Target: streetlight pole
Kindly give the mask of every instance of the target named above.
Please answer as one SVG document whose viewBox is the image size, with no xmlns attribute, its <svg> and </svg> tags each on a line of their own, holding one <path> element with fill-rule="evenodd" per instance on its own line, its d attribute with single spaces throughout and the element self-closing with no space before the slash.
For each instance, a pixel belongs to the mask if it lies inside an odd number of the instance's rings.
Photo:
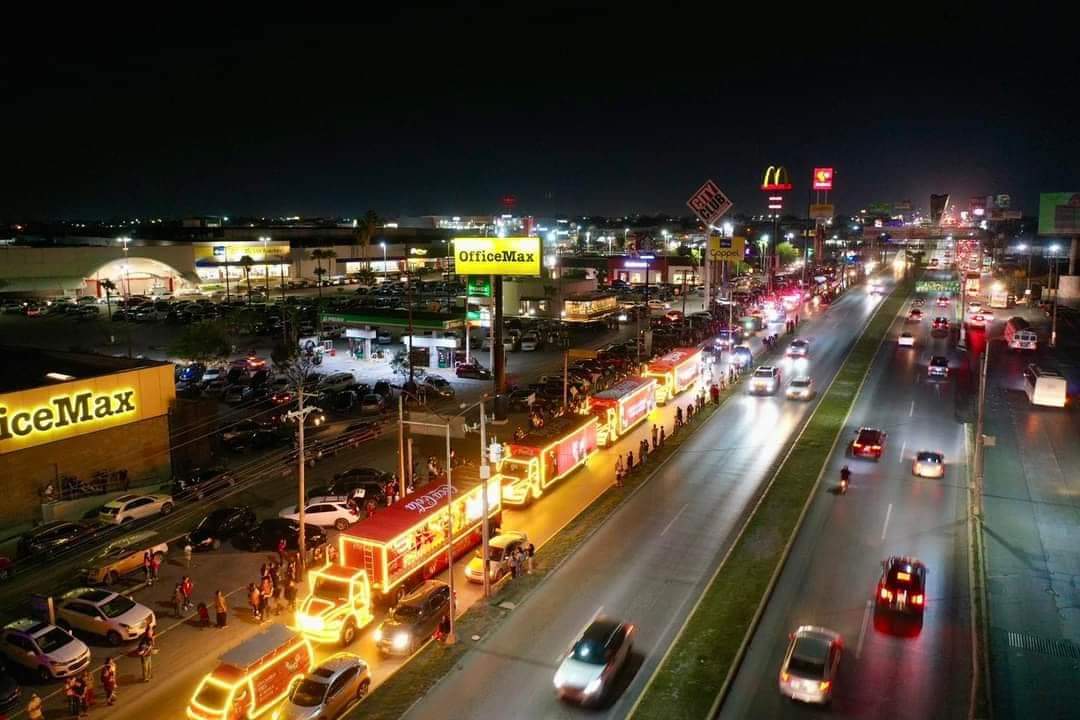
<svg viewBox="0 0 1080 720">
<path fill-rule="evenodd" d="M 131 307 L 130 300 L 130 282 L 129 269 L 128 248 L 131 238 L 124 236 L 117 239 L 123 244 L 124 260 L 124 277 L 125 317 L 127 321 L 127 329 L 128 358 L 133 357 L 132 340 L 132 336 L 130 324 L 133 320 L 130 316 Z"/>
<path fill-rule="evenodd" d="M 1056 336 L 1058 301 L 1058 294 L 1060 282 L 1060 275 L 1057 271 L 1057 253 L 1060 247 L 1056 244 L 1050 246 L 1051 256 L 1051 271 L 1050 275 L 1054 290 L 1051 333 L 1049 346 L 1056 349 Z M 1056 281 L 1052 279 L 1055 274 L 1057 276 Z"/>
<path fill-rule="evenodd" d="M 387 275 L 387 266 L 386 243 L 381 240 L 380 244 L 383 254 L 383 278 L 385 282 Z"/>
<path fill-rule="evenodd" d="M 265 294 L 266 302 L 270 302 L 269 277 L 268 254 L 268 244 L 271 237 L 265 236 L 260 237 L 263 247 L 264 281 L 265 279 Z"/>
</svg>

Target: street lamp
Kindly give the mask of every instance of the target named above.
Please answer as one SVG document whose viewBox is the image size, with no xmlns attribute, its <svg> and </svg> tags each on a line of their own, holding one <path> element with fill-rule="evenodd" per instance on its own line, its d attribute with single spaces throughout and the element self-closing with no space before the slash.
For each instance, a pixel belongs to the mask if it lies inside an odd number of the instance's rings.
<svg viewBox="0 0 1080 720">
<path fill-rule="evenodd" d="M 1030 300 L 1031 284 L 1031 262 L 1032 258 L 1031 249 L 1027 244 L 1022 243 L 1016 248 L 1021 252 L 1025 252 L 1028 258 L 1026 277 L 1026 293 L 1025 291 L 1026 300 Z"/>
<path fill-rule="evenodd" d="M 263 246 L 263 259 L 264 269 L 265 291 L 265 298 L 268 303 L 270 298 L 269 283 L 268 256 L 268 244 L 271 238 L 268 236 L 261 236 L 259 239 Z"/>
<path fill-rule="evenodd" d="M 769 234 L 763 234 L 758 242 L 761 268 L 762 272 L 766 274 L 765 255 L 769 242 Z"/>
<path fill-rule="evenodd" d="M 124 236 L 117 239 L 122 243 L 124 255 L 124 281 L 125 313 L 130 313 L 131 306 L 130 301 L 130 283 L 128 253 L 128 248 L 131 238 Z M 128 357 L 131 358 L 133 353 L 132 348 L 132 337 L 130 324 L 131 320 L 130 315 L 124 315 L 128 321 L 127 333 L 128 345 Z"/>
<path fill-rule="evenodd" d="M 1050 348 L 1056 348 L 1056 330 L 1057 322 L 1058 294 L 1060 282 L 1060 276 L 1057 272 L 1057 255 L 1061 248 L 1059 244 L 1055 243 L 1049 247 L 1052 262 L 1051 269 L 1051 276 L 1057 274 L 1057 281 L 1054 285 L 1054 294 L 1050 343 Z"/>
<path fill-rule="evenodd" d="M 733 236 L 733 224 L 730 222 L 723 222 L 722 229 L 725 237 L 729 237 L 729 238 Z"/>
<path fill-rule="evenodd" d="M 383 275 L 384 281 L 386 280 L 387 272 L 386 242 L 382 241 L 379 243 L 383 253 Z"/>
</svg>

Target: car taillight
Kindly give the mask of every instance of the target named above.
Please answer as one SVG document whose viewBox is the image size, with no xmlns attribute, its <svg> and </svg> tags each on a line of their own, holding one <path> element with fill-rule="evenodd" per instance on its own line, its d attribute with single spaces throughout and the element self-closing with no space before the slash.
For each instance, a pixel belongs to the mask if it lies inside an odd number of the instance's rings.
<svg viewBox="0 0 1080 720">
<path fill-rule="evenodd" d="M 782 682 L 787 683 L 790 681 L 790 673 L 783 671 L 781 674 L 781 678 Z"/>
<path fill-rule="evenodd" d="M 828 690 L 831 685 L 831 681 L 824 680 L 819 682 L 819 691 L 822 692 L 828 691 Z"/>
<path fill-rule="evenodd" d="M 857 449 L 862 448 L 862 444 L 858 442 L 853 443 L 853 447 Z"/>
<path fill-rule="evenodd" d="M 878 445 L 872 445 L 871 448 L 873 450 L 880 450 L 882 446 Z"/>
<path fill-rule="evenodd" d="M 880 587 L 880 598 L 883 600 L 891 601 L 892 597 L 892 592 L 885 587 Z"/>
<path fill-rule="evenodd" d="M 924 596 L 921 594 L 917 594 L 912 596 L 912 604 L 922 606 L 924 602 Z"/>
</svg>

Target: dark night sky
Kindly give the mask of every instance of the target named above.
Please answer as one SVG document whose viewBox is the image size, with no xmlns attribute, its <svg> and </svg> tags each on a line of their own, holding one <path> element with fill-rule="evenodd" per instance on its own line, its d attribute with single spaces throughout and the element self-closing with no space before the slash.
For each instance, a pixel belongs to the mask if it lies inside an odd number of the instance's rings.
<svg viewBox="0 0 1080 720">
<path fill-rule="evenodd" d="M 531 214 L 685 212 L 684 199 L 707 177 L 713 177 L 745 213 L 763 210 L 758 184 L 764 165 L 783 162 L 792 172 L 800 205 L 813 164 L 835 165 L 838 210 L 851 211 L 871 201 L 909 199 L 925 207 L 929 193 L 948 191 L 965 206 L 969 195 L 1005 192 L 1032 213 L 1040 190 L 1080 190 L 1079 52 L 1041 27 L 1030 31 L 993 18 L 981 29 L 957 18 L 924 19 L 934 29 L 919 36 L 910 30 L 923 11 L 911 10 L 910 19 L 824 27 L 812 43 L 803 36 L 759 33 L 760 20 L 715 25 L 707 48 L 690 13 L 660 18 L 553 12 L 479 18 L 411 13 L 378 19 L 365 27 L 268 27 L 222 23 L 140 25 L 103 31 L 82 26 L 14 39 L 0 50 L 1 129 L 5 166 L 0 187 L 0 219 L 85 218 L 115 215 L 253 214 L 350 215 L 372 207 L 382 215 L 493 212 L 506 192 L 519 197 L 518 210 Z"/>
</svg>

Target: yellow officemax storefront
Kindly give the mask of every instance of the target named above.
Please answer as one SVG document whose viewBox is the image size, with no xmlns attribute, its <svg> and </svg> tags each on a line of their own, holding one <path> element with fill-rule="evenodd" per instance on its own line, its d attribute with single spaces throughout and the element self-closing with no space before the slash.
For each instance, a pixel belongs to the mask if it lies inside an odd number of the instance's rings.
<svg viewBox="0 0 1080 720">
<path fill-rule="evenodd" d="M 173 365 L 154 361 L 19 347 L 0 347 L 0 481 L 5 489 L 5 502 L 0 505 L 0 521 L 16 524 L 69 517 L 64 507 L 103 501 L 103 496 L 142 486 L 156 486 L 170 477 L 169 411 L 176 398 Z"/>
</svg>

